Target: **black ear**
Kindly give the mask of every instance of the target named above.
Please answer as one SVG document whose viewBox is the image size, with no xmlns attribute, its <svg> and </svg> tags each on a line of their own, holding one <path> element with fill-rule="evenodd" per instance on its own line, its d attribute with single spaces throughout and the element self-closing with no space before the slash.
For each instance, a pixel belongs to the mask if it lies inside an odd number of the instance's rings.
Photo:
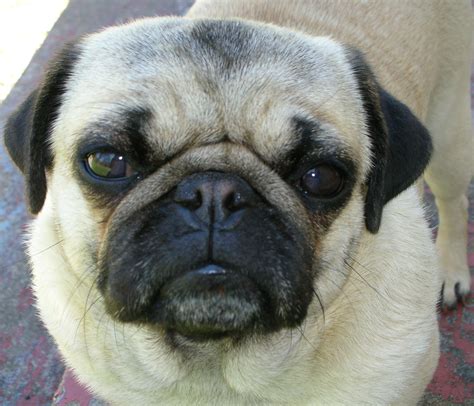
<svg viewBox="0 0 474 406">
<path fill-rule="evenodd" d="M 406 105 L 402 103 L 380 87 L 363 56 L 359 51 L 349 48 L 349 57 L 358 85 L 367 119 L 368 134 L 371 140 L 372 168 L 367 180 L 367 191 L 365 205 L 365 217 L 366 229 L 375 234 L 379 229 L 382 217 L 383 206 L 389 201 L 411 185 L 421 176 L 430 159 L 432 148 L 431 138 L 427 130 Z"/>
<path fill-rule="evenodd" d="M 47 191 L 46 178 L 46 170 L 51 168 L 53 164 L 53 158 L 49 144 L 50 133 L 55 122 L 65 89 L 65 85 L 79 56 L 77 45 L 71 44 L 64 48 L 50 64 L 42 84 L 35 90 L 31 94 L 7 120 L 4 134 L 6 147 L 12 159 L 25 176 L 26 191 L 28 203 L 31 212 L 35 214 L 39 212 L 43 206 Z"/>
</svg>

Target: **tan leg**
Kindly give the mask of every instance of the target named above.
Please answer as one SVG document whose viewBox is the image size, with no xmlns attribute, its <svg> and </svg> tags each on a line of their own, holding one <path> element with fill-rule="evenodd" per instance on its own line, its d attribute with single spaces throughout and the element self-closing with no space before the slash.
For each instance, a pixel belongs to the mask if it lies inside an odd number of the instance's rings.
<svg viewBox="0 0 474 406">
<path fill-rule="evenodd" d="M 470 84 L 465 75 L 463 82 L 450 89 L 446 85 L 443 90 L 433 95 L 439 102 L 435 100 L 428 116 L 427 125 L 433 137 L 434 153 L 430 164 L 424 176 L 434 194 L 439 214 L 439 226 L 436 244 L 440 257 L 441 266 L 444 273 L 443 298 L 443 306 L 450 308 L 456 306 L 457 302 L 463 300 L 470 290 L 470 275 L 467 263 L 467 232 L 468 202 L 466 193 L 473 174 L 474 158 L 473 139 L 471 125 L 470 98 Z"/>
</svg>

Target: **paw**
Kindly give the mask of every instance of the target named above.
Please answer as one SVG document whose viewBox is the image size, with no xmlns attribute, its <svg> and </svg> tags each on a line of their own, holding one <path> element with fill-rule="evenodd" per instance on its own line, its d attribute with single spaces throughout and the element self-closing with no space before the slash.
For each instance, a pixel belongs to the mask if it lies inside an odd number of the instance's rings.
<svg viewBox="0 0 474 406">
<path fill-rule="evenodd" d="M 461 272 L 450 272 L 445 275 L 445 279 L 441 289 L 440 305 L 441 311 L 446 311 L 455 309 L 459 303 L 465 304 L 470 294 L 470 274 L 468 269 Z"/>
</svg>

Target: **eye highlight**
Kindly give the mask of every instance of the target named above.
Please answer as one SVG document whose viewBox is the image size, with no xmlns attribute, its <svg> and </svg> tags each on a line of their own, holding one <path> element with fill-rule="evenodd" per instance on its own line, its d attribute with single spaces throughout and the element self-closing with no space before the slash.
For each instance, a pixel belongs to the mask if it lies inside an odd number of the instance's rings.
<svg viewBox="0 0 474 406">
<path fill-rule="evenodd" d="M 325 164 L 321 164 L 307 171 L 300 179 L 299 185 L 304 193 L 317 198 L 330 198 L 336 196 L 343 189 L 344 179 L 342 175 L 338 169 L 332 166 Z"/>
<path fill-rule="evenodd" d="M 85 159 L 85 164 L 88 172 L 94 176 L 108 180 L 116 180 L 129 178 L 137 174 L 137 173 L 127 161 L 125 157 L 121 154 L 109 151 L 96 151 L 88 154 Z"/>
</svg>

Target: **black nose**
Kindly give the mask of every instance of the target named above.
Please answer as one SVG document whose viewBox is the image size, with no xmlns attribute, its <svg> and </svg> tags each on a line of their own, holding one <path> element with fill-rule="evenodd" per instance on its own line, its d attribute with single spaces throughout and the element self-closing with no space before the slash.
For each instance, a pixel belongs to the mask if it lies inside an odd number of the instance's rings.
<svg viewBox="0 0 474 406">
<path fill-rule="evenodd" d="M 260 200 L 259 196 L 253 188 L 244 180 L 235 174 L 215 172 L 202 172 L 190 176 L 181 181 L 177 187 L 174 199 L 179 205 L 194 213 L 199 219 L 207 224 L 222 224 L 229 220 L 237 218 L 236 214 L 249 207 L 255 206 Z"/>
</svg>

